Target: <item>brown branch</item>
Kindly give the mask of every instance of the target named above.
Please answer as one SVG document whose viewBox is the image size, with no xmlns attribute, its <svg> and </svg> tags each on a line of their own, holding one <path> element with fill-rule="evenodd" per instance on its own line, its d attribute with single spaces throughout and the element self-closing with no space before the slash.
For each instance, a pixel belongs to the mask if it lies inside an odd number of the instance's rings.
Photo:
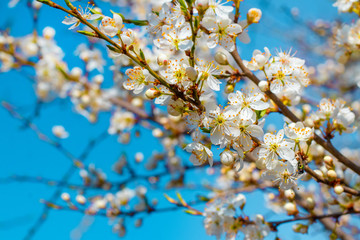
<svg viewBox="0 0 360 240">
<path fill-rule="evenodd" d="M 23 122 L 23 124 L 27 126 L 35 132 L 39 138 L 41 140 L 49 144 L 55 148 L 70 160 L 71 160 L 72 164 L 78 168 L 82 168 L 84 167 L 80 160 L 67 150 L 58 142 L 53 140 L 49 137 L 41 132 L 36 125 L 31 122 L 30 120 L 16 112 L 16 111 L 13 106 L 8 103 L 4 101 L 3 100 L 2 105 L 7 111 L 8 111 L 10 115 L 17 119 L 18 119 Z"/>
<path fill-rule="evenodd" d="M 350 235 L 343 231 L 341 227 L 338 225 L 337 221 L 335 222 L 333 221 L 329 218 L 320 218 L 319 220 L 325 228 L 329 230 L 330 231 L 335 232 L 338 237 L 343 240 L 354 240 L 354 238 Z M 322 210 L 309 208 L 307 203 L 304 199 L 300 197 L 301 198 L 296 199 L 296 203 L 311 214 L 315 216 L 319 216 L 323 215 L 323 214 Z M 297 196 L 301 196 L 301 192 L 297 192 Z"/>
<path fill-rule="evenodd" d="M 66 9 L 63 7 L 55 3 L 50 0 L 37 0 L 49 6 L 63 11 L 78 19 L 82 23 L 91 28 L 97 35 L 93 37 L 96 37 L 105 40 L 121 53 L 127 56 L 132 60 L 142 67 L 147 69 L 152 76 L 156 79 L 164 86 L 170 90 L 173 94 L 184 101 L 192 104 L 202 111 L 204 110 L 204 106 L 202 105 L 200 101 L 197 101 L 184 94 L 184 93 L 173 85 L 169 84 L 164 78 L 153 70 L 147 63 L 142 60 L 137 58 L 137 57 L 132 55 L 126 50 L 126 46 L 121 46 L 108 37 L 97 28 L 86 20 L 81 15 L 77 10 L 69 1 L 65 1 L 68 6 L 71 10 Z"/>
<path fill-rule="evenodd" d="M 350 160 L 338 151 L 333 145 L 314 133 L 314 140 L 346 166 L 355 172 L 360 176 L 360 166 L 356 164 Z M 275 94 L 268 90 L 264 92 L 279 108 L 284 116 L 288 117 L 291 121 L 296 122 L 301 121 L 289 108 L 285 106 L 282 102 Z M 260 81 L 250 70 L 246 68 L 237 50 L 236 45 L 234 50 L 231 54 L 238 65 L 243 72 L 246 76 L 248 78 L 253 82 L 258 85 Z"/>
<path fill-rule="evenodd" d="M 317 182 L 319 182 L 323 183 L 332 187 L 334 186 L 334 184 L 318 174 L 307 165 L 305 163 L 304 168 L 304 170 L 313 177 L 314 177 Z M 347 186 L 342 185 L 344 192 L 346 192 L 352 195 L 356 196 L 360 196 L 360 191 L 357 190 Z"/>
<path fill-rule="evenodd" d="M 21 65 L 32 66 L 33 68 L 36 64 L 36 63 L 22 57 L 18 55 L 18 54 L 13 51 L 8 50 L 4 48 L 0 48 L 0 52 L 3 52 L 12 56 L 16 61 L 18 63 Z"/>
<path fill-rule="evenodd" d="M 305 220 L 309 220 L 314 221 L 326 218 L 338 218 L 345 215 L 352 214 L 360 214 L 360 211 L 346 211 L 348 212 L 343 212 L 328 214 L 318 215 L 314 215 L 302 217 L 297 217 L 290 219 L 278 221 L 274 221 L 268 222 L 275 228 L 282 224 L 291 222 Z"/>
</svg>

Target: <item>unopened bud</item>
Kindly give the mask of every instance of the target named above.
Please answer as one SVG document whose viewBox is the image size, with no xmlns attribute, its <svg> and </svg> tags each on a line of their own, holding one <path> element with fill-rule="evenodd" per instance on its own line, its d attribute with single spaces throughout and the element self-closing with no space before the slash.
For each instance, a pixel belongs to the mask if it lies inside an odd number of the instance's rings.
<svg viewBox="0 0 360 240">
<path fill-rule="evenodd" d="M 260 81 L 258 84 L 259 87 L 261 91 L 265 92 L 265 91 L 269 90 L 269 83 L 266 81 Z"/>
<path fill-rule="evenodd" d="M 297 233 L 301 233 L 304 234 L 308 232 L 308 226 L 303 224 L 296 224 L 292 226 L 293 231 Z"/>
<path fill-rule="evenodd" d="M 85 204 L 86 202 L 86 198 L 82 195 L 77 195 L 76 198 L 76 202 L 78 202 L 80 204 Z"/>
<path fill-rule="evenodd" d="M 97 120 L 97 114 L 95 112 L 91 112 L 88 116 L 88 120 L 92 123 L 95 123 Z"/>
<path fill-rule="evenodd" d="M 333 180 L 337 178 L 337 175 L 335 171 L 333 170 L 328 170 L 327 173 L 328 179 L 329 177 L 332 181 Z"/>
<path fill-rule="evenodd" d="M 287 212 L 288 215 L 294 215 L 298 213 L 298 211 L 295 203 L 289 202 L 287 202 L 284 206 L 284 208 Z"/>
<path fill-rule="evenodd" d="M 42 3 L 36 0 L 33 0 L 32 5 L 33 8 L 37 10 L 39 10 L 41 8 L 42 4 Z"/>
<path fill-rule="evenodd" d="M 107 203 L 106 199 L 100 199 L 96 201 L 95 200 L 94 204 L 97 208 L 101 209 L 105 209 L 106 207 L 106 203 Z"/>
<path fill-rule="evenodd" d="M 214 57 L 216 62 L 221 65 L 228 65 L 229 63 L 226 55 L 222 52 L 216 52 L 215 56 Z"/>
<path fill-rule="evenodd" d="M 71 77 L 76 78 L 74 79 L 79 79 L 81 76 L 83 72 L 81 68 L 77 67 L 74 67 L 71 71 L 70 73 Z"/>
<path fill-rule="evenodd" d="M 197 75 L 198 75 L 196 70 L 194 69 L 196 68 L 191 67 L 187 67 L 186 69 L 186 73 L 189 78 L 193 81 L 195 81 L 197 79 Z"/>
<path fill-rule="evenodd" d="M 151 100 L 156 98 L 160 96 L 161 95 L 161 91 L 158 90 L 154 88 L 152 88 L 148 89 L 145 93 L 145 96 L 149 99 Z"/>
<path fill-rule="evenodd" d="M 309 113 L 311 110 L 311 106 L 309 104 L 305 104 L 302 106 L 302 110 L 306 113 Z"/>
<path fill-rule="evenodd" d="M 315 203 L 313 199 L 314 198 L 308 197 L 307 196 L 306 201 L 307 207 L 312 210 L 315 206 Z"/>
<path fill-rule="evenodd" d="M 55 29 L 51 27 L 46 27 L 42 30 L 44 31 L 42 32 L 45 39 L 49 40 L 54 38 L 55 34 Z"/>
<path fill-rule="evenodd" d="M 156 128 L 152 131 L 152 135 L 157 138 L 161 138 L 164 134 L 162 130 L 158 128 Z"/>
<path fill-rule="evenodd" d="M 335 193 L 339 195 L 344 192 L 344 188 L 340 185 L 336 185 L 334 188 Z"/>
<path fill-rule="evenodd" d="M 234 86 L 231 84 L 227 85 L 226 84 L 225 91 L 226 95 L 227 94 L 235 92 L 234 91 Z"/>
<path fill-rule="evenodd" d="M 141 220 L 143 219 L 137 219 L 135 222 L 135 227 L 140 227 L 141 226 L 143 221 Z"/>
<path fill-rule="evenodd" d="M 82 51 L 79 56 L 80 58 L 81 59 L 86 62 L 89 60 L 90 55 L 88 51 Z"/>
<path fill-rule="evenodd" d="M 323 155 L 325 150 L 324 149 L 321 145 L 316 145 L 316 147 L 315 151 L 312 152 L 316 152 L 317 156 Z"/>
<path fill-rule="evenodd" d="M 330 166 L 331 168 L 334 164 L 333 165 L 333 161 L 332 157 L 327 155 L 327 157 L 326 155 L 323 159 L 326 165 Z"/>
<path fill-rule="evenodd" d="M 135 155 L 135 161 L 138 163 L 142 162 L 144 158 L 144 156 L 142 152 L 137 152 Z"/>
<path fill-rule="evenodd" d="M 164 54 L 160 54 L 157 58 L 157 62 L 159 66 L 166 66 L 168 63 L 168 57 Z"/>
<path fill-rule="evenodd" d="M 37 54 L 39 49 L 37 45 L 38 44 L 36 44 L 32 42 L 28 42 L 25 46 L 23 50 L 24 50 L 25 53 L 31 56 L 33 56 Z"/>
<path fill-rule="evenodd" d="M 323 177 L 323 172 L 317 169 L 313 171 L 315 172 L 315 173 L 321 177 Z"/>
<path fill-rule="evenodd" d="M 90 100 L 90 96 L 87 94 L 85 94 L 81 96 L 81 99 L 82 103 L 86 104 L 85 105 L 89 104 L 91 99 Z"/>
<path fill-rule="evenodd" d="M 311 118 L 307 117 L 304 122 L 304 125 L 308 127 L 314 127 L 314 122 Z"/>
<path fill-rule="evenodd" d="M 137 97 L 135 99 L 134 97 L 131 101 L 131 104 L 136 107 L 140 107 L 139 108 L 143 107 L 143 100 L 141 98 Z"/>
<path fill-rule="evenodd" d="M 286 189 L 284 193 L 286 198 L 290 200 L 293 200 L 295 197 L 295 192 L 291 189 Z"/>
<path fill-rule="evenodd" d="M 97 84 L 99 85 L 103 83 L 104 79 L 103 75 L 99 74 L 95 76 L 94 75 L 93 81 Z"/>
<path fill-rule="evenodd" d="M 247 20 L 248 24 L 257 23 L 260 21 L 262 14 L 261 10 L 257 8 L 253 8 L 249 9 L 249 10 L 247 14 Z"/>
<path fill-rule="evenodd" d="M 225 149 L 220 155 L 220 160 L 223 165 L 228 166 L 229 166 L 234 163 L 235 159 L 233 152 L 228 149 Z"/>
<path fill-rule="evenodd" d="M 70 195 L 67 193 L 65 192 L 61 194 L 61 199 L 64 201 L 69 201 L 70 199 Z"/>
</svg>

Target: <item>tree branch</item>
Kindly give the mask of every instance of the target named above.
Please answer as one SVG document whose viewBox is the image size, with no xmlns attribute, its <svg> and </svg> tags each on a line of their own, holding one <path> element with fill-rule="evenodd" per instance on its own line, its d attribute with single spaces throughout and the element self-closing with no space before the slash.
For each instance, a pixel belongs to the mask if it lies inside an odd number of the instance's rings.
<svg viewBox="0 0 360 240">
<path fill-rule="evenodd" d="M 314 133 L 314 140 L 346 166 L 355 172 L 360 176 L 360 166 L 356 164 L 350 160 L 338 151 L 333 145 Z M 290 109 L 285 106 L 282 102 L 275 94 L 268 90 L 264 92 L 280 109 L 283 115 L 289 118 L 291 121 L 296 122 L 301 121 Z M 246 76 L 248 78 L 257 85 L 260 81 L 250 70 L 246 68 L 239 54 L 235 44 L 235 50 L 231 54 L 238 65 L 243 72 Z"/>
</svg>

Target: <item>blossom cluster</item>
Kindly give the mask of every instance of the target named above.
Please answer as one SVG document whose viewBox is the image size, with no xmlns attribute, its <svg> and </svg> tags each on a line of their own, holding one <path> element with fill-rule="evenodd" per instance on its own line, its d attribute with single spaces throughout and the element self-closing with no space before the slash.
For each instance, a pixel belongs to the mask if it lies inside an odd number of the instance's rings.
<svg viewBox="0 0 360 240">
<path fill-rule="evenodd" d="M 344 24 L 341 28 L 337 30 L 336 37 L 336 43 L 339 47 L 343 47 L 344 48 L 348 51 L 358 51 L 360 46 L 360 41 L 359 37 L 360 29 L 360 20 L 357 20 L 356 22 L 350 25 L 346 24 Z"/>
<path fill-rule="evenodd" d="M 222 234 L 226 232 L 226 239 L 235 239 L 240 231 L 244 234 L 244 239 L 249 240 L 258 239 L 262 239 L 268 235 L 270 231 L 270 227 L 264 223 L 264 219 L 261 215 L 257 215 L 254 221 L 250 221 L 249 219 L 242 216 L 238 216 L 238 211 L 244 209 L 246 201 L 245 195 L 241 194 L 236 195 L 231 195 L 220 199 L 216 199 L 212 204 L 205 209 L 204 216 L 205 216 L 204 223 L 206 231 L 208 235 L 213 235 L 220 239 Z"/>
</svg>

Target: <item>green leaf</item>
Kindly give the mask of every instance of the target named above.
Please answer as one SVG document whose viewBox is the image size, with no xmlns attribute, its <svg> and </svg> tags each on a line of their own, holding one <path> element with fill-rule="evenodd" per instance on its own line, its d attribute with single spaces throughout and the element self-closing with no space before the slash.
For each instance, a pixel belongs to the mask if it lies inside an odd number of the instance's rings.
<svg viewBox="0 0 360 240">
<path fill-rule="evenodd" d="M 74 9 L 76 8 L 71 4 L 72 3 L 68 0 L 64 0 L 66 4 L 69 8 L 73 10 Z"/>
<path fill-rule="evenodd" d="M 178 198 L 183 206 L 188 206 L 186 202 L 183 198 L 179 192 L 176 193 Z"/>
<path fill-rule="evenodd" d="M 105 45 L 107 46 L 109 50 L 119 53 L 121 53 L 121 51 L 120 50 L 116 48 L 111 45 Z"/>
<path fill-rule="evenodd" d="M 180 5 L 181 10 L 184 14 L 186 17 L 189 13 L 188 12 L 187 5 L 184 0 L 178 0 L 178 1 Z"/>
<path fill-rule="evenodd" d="M 139 26 L 145 26 L 149 24 L 150 23 L 146 20 L 131 20 L 125 19 L 124 21 L 125 23 L 129 23 Z"/>
<path fill-rule="evenodd" d="M 184 0 L 178 0 L 179 3 L 181 7 L 187 9 L 187 6 Z"/>
<path fill-rule="evenodd" d="M 198 195 L 197 197 L 200 201 L 207 202 L 211 200 L 207 197 L 203 195 Z"/>
<path fill-rule="evenodd" d="M 89 9 L 92 14 L 98 14 L 102 15 L 102 13 L 98 11 L 94 10 L 96 9 L 90 8 L 92 9 Z M 110 11 L 111 11 L 111 10 L 110 9 Z"/>
<path fill-rule="evenodd" d="M 70 80 L 72 80 L 70 76 L 61 66 L 57 64 L 56 67 L 57 70 L 66 78 Z"/>
<path fill-rule="evenodd" d="M 170 203 L 175 204 L 179 204 L 177 201 L 166 194 L 164 194 L 165 197 Z"/>
<path fill-rule="evenodd" d="M 202 215 L 202 213 L 201 212 L 190 209 L 186 209 L 185 211 L 184 209 L 184 212 L 192 215 Z"/>
<path fill-rule="evenodd" d="M 146 62 L 145 56 L 142 50 L 140 48 L 140 56 L 143 61 Z"/>
<path fill-rule="evenodd" d="M 123 21 L 125 19 L 124 15 L 120 14 L 122 13 L 117 13 L 111 10 L 109 11 L 113 14 L 116 14 L 122 17 Z"/>
<path fill-rule="evenodd" d="M 257 120 L 262 118 L 266 113 L 266 110 L 258 110 L 254 112 L 256 112 L 256 114 Z"/>
<path fill-rule="evenodd" d="M 98 37 L 97 33 L 91 32 L 80 30 L 77 31 L 77 32 L 84 35 L 91 37 Z"/>
<path fill-rule="evenodd" d="M 199 26 L 199 18 L 197 17 L 195 17 L 194 23 L 194 27 L 196 30 Z"/>
<path fill-rule="evenodd" d="M 203 128 L 201 128 L 202 132 L 206 133 L 210 133 L 211 129 Z"/>
<path fill-rule="evenodd" d="M 126 19 L 123 14 L 114 12 L 111 10 L 110 9 L 111 13 L 116 14 L 120 16 L 121 16 L 121 17 L 123 21 L 123 23 L 133 24 L 139 26 L 145 26 L 149 24 L 147 20 L 136 20 Z"/>
<path fill-rule="evenodd" d="M 47 3 L 49 3 L 49 0 L 37 0 L 38 2 L 46 4 Z"/>
</svg>

